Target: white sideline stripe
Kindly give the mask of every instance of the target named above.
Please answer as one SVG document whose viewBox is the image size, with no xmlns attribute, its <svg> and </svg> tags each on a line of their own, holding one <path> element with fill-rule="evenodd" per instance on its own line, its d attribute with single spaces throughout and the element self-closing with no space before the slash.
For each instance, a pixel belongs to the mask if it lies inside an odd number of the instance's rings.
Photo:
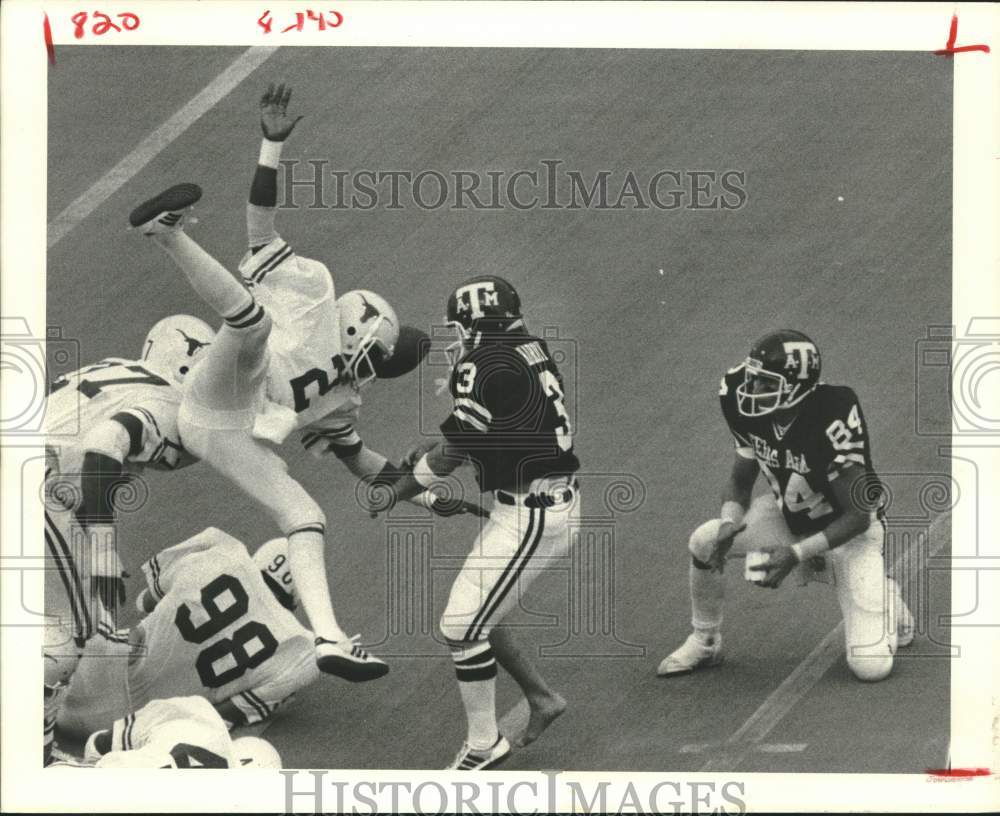
<svg viewBox="0 0 1000 816">
<path fill-rule="evenodd" d="M 173 115 L 144 139 L 117 164 L 70 204 L 47 225 L 47 245 L 49 249 L 53 247 L 192 125 L 234 89 L 277 50 L 276 46 L 249 48 Z"/>
<path fill-rule="evenodd" d="M 700 768 L 701 772 L 735 771 L 779 723 L 803 698 L 831 667 L 842 653 L 843 631 L 844 625 L 842 620 L 822 640 L 737 731 L 722 744 L 720 753 L 709 760 Z M 928 557 L 934 556 L 946 542 L 950 541 L 950 536 L 934 535 L 935 529 L 946 521 L 950 521 L 950 514 L 945 513 L 937 517 L 930 525 Z"/>
</svg>

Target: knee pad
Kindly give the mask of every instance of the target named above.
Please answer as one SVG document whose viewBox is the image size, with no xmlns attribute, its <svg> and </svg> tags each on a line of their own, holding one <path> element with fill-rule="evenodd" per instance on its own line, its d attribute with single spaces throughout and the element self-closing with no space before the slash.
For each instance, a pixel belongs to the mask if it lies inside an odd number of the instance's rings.
<svg viewBox="0 0 1000 816">
<path fill-rule="evenodd" d="M 448 642 L 450 646 L 454 644 L 466 643 L 465 639 L 469 626 L 470 622 L 465 616 L 453 615 L 449 616 L 446 612 L 439 621 L 439 630 Z"/>
<path fill-rule="evenodd" d="M 705 522 L 693 531 L 688 542 L 688 549 L 694 559 L 703 563 L 709 562 L 715 552 L 720 525 L 722 524 L 722 519 L 716 518 Z"/>
<path fill-rule="evenodd" d="M 857 679 L 866 682 L 877 682 L 886 678 L 891 672 L 894 660 L 892 652 L 887 646 L 879 653 L 874 650 L 867 652 L 855 651 L 848 647 L 847 660 L 849 668 Z"/>
<path fill-rule="evenodd" d="M 277 523 L 285 536 L 287 537 L 299 528 L 319 526 L 325 530 L 326 520 L 325 514 L 315 500 L 299 486 L 301 494 L 293 497 L 285 504 L 276 508 L 275 514 Z"/>
</svg>

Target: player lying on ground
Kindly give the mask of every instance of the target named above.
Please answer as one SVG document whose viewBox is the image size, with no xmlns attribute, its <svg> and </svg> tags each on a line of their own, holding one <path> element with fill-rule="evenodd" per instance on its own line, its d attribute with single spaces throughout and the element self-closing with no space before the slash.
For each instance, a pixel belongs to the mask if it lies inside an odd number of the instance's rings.
<svg viewBox="0 0 1000 816">
<path fill-rule="evenodd" d="M 480 490 L 494 494 L 495 504 L 451 590 L 440 628 L 450 645 L 468 722 L 468 737 L 449 769 L 474 770 L 495 767 L 511 753 L 511 744 L 498 731 L 495 708 L 495 682 L 497 661 L 511 674 L 527 698 L 532 713 L 521 744 L 534 740 L 565 708 L 565 701 L 551 689 L 534 666 L 515 646 L 509 629 L 496 628 L 549 560 L 568 554 L 571 532 L 580 512 L 576 472 L 579 468 L 563 396 L 561 377 L 544 341 L 527 333 L 518 294 L 505 279 L 484 275 L 461 284 L 448 299 L 446 319 L 460 337 L 451 348 L 454 364 L 450 384 L 454 408 L 440 427 L 444 438 L 410 456 L 413 471 L 374 483 L 391 489 L 387 506 L 431 488 L 465 461 L 474 465 Z"/>
<path fill-rule="evenodd" d="M 131 768 L 164 769 L 170 768 L 199 769 L 256 768 L 281 769 L 280 756 L 271 744 L 259 737 L 241 737 L 233 739 L 219 714 L 204 698 L 193 696 L 154 700 L 132 713 L 91 734 L 85 745 L 83 764 L 65 761 L 52 763 L 51 768 Z"/>
<path fill-rule="evenodd" d="M 200 695 L 212 703 L 230 726 L 259 724 L 319 676 L 313 657 L 313 635 L 293 616 L 297 597 L 289 566 L 287 541 L 279 538 L 265 543 L 251 557 L 242 542 L 214 528 L 209 529 L 152 557 L 142 568 L 147 585 L 136 601 L 143 618 L 132 630 L 100 630 L 90 643 L 72 681 L 58 720 L 59 734 L 81 739 L 106 723 L 121 718 L 157 698 Z"/>
<path fill-rule="evenodd" d="M 736 455 L 724 493 L 720 518 L 702 524 L 690 537 L 690 583 L 693 631 L 684 644 L 661 662 L 657 674 L 668 677 L 719 664 L 722 659 L 723 563 L 738 533 L 747 549 L 747 579 L 763 587 L 777 588 L 796 566 L 807 580 L 809 571 L 829 564 L 844 621 L 848 666 L 860 680 L 879 681 L 890 673 L 896 648 L 911 642 L 913 622 L 894 580 L 887 576 L 883 553 L 885 526 L 882 514 L 883 490 L 872 463 L 868 434 L 858 398 L 850 388 L 820 383 L 821 359 L 816 345 L 803 333 L 785 330 L 768 334 L 755 343 L 744 363 L 728 372 L 722 381 L 720 395 L 723 414 L 735 440 Z M 758 500 L 744 519 L 756 478 L 762 471 L 773 492 L 773 500 Z"/>
<path fill-rule="evenodd" d="M 384 676 L 389 667 L 353 643 L 336 620 L 330 598 L 324 554 L 325 517 L 319 505 L 287 472 L 285 464 L 263 440 L 279 444 L 294 430 L 301 430 L 304 445 L 318 454 L 333 453 L 356 475 L 373 477 L 388 466 L 386 458 L 364 446 L 355 429 L 362 388 L 379 376 L 398 376 L 413 369 L 426 352 L 425 335 L 413 329 L 402 333 L 395 312 L 382 297 L 361 289 L 336 298 L 330 271 L 320 262 L 298 256 L 275 231 L 276 169 L 281 146 L 296 124 L 286 113 L 290 90 L 269 90 L 261 101 L 261 126 L 265 136 L 246 211 L 250 248 L 239 265 L 241 283 L 183 231 L 185 215 L 202 194 L 197 185 L 177 185 L 134 209 L 129 222 L 150 237 L 172 257 L 200 297 L 225 321 L 209 353 L 186 388 L 179 419 L 184 444 L 267 509 L 288 542 L 297 589 L 316 636 L 316 658 L 320 669 L 356 682 Z"/>
<path fill-rule="evenodd" d="M 101 628 L 113 630 L 117 605 L 124 600 L 124 574 L 115 538 L 113 497 L 116 489 L 127 489 L 126 477 L 147 468 L 174 470 L 195 461 L 182 449 L 176 421 L 182 394 L 178 387 L 212 341 L 213 333 L 206 323 L 188 315 L 175 315 L 159 321 L 146 336 L 141 359 L 109 358 L 58 378 L 50 388 L 46 403 L 45 539 L 46 543 L 45 602 L 45 717 L 46 751 L 51 741 L 52 729 L 67 684 L 89 639 Z"/>
</svg>

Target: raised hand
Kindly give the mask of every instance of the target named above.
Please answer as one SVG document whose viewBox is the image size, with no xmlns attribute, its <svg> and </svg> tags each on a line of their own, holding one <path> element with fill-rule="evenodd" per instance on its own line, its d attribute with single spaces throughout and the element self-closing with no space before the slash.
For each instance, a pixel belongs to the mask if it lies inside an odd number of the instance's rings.
<svg viewBox="0 0 1000 816">
<path fill-rule="evenodd" d="M 290 117 L 287 113 L 287 109 L 293 90 L 282 83 L 276 86 L 272 83 L 261 97 L 260 104 L 260 119 L 261 127 L 264 137 L 271 141 L 284 141 L 291 133 L 297 123 L 303 116 Z"/>
</svg>

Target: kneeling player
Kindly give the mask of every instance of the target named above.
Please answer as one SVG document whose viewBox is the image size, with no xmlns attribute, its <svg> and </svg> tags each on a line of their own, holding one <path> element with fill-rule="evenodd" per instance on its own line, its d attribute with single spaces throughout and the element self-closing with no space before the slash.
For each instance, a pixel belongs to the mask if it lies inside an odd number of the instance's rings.
<svg viewBox="0 0 1000 816">
<path fill-rule="evenodd" d="M 281 769 L 280 756 L 270 743 L 258 737 L 243 737 L 232 739 L 221 717 L 205 699 L 200 697 L 178 697 L 151 701 L 137 711 L 113 722 L 110 727 L 91 733 L 84 750 L 84 764 L 65 762 L 53 763 L 52 768 L 96 768 L 197 769 L 257 768 Z"/>
<path fill-rule="evenodd" d="M 757 340 L 744 363 L 728 372 L 722 381 L 720 395 L 723 414 L 735 440 L 736 453 L 720 516 L 695 529 L 689 543 L 693 634 L 659 665 L 660 676 L 674 676 L 720 663 L 724 560 L 737 534 L 746 527 L 747 577 L 760 586 L 777 588 L 796 566 L 806 571 L 814 559 L 823 556 L 831 568 L 844 621 L 848 666 L 859 680 L 878 681 L 890 674 L 895 649 L 912 641 L 912 620 L 893 579 L 887 578 L 882 549 L 886 530 L 881 516 L 882 488 L 872 464 L 867 430 L 858 400 L 851 388 L 820 383 L 820 354 L 815 344 L 804 334 L 784 329 Z M 747 515 L 753 486 L 762 471 L 778 504 L 758 500 Z"/>
<path fill-rule="evenodd" d="M 140 610 L 149 614 L 131 630 L 98 629 L 71 683 L 58 723 L 61 732 L 82 737 L 106 722 L 120 718 L 156 698 L 199 695 L 209 699 L 231 726 L 255 724 L 269 717 L 298 690 L 314 682 L 319 676 L 313 657 L 312 636 L 292 614 L 297 597 L 288 564 L 287 541 L 278 538 L 265 544 L 251 557 L 241 542 L 212 527 L 186 541 L 159 553 L 142 566 L 148 585 L 138 599 Z"/>
</svg>

